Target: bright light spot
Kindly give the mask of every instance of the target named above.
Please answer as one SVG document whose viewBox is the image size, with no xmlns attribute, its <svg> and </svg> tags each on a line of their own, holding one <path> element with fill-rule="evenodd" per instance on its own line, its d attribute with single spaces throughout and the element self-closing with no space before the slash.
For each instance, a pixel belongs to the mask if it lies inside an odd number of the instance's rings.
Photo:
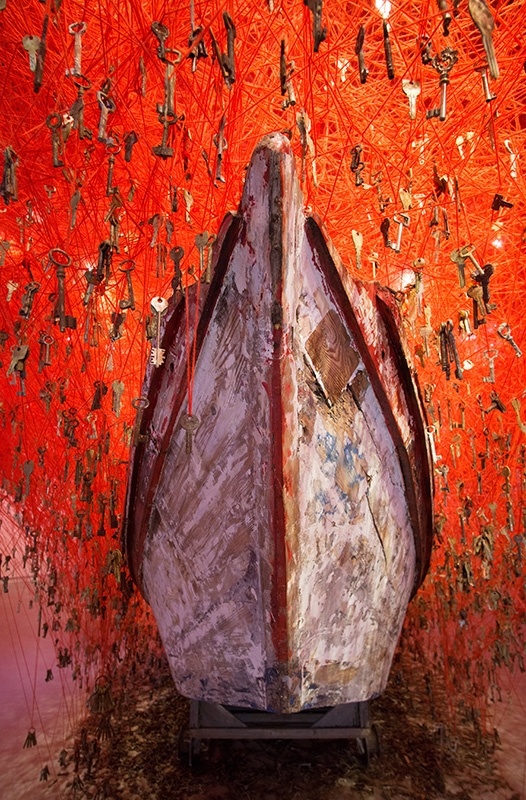
<svg viewBox="0 0 526 800">
<path fill-rule="evenodd" d="M 391 3 L 387 0 L 375 0 L 375 4 L 381 15 L 384 19 L 388 19 L 391 9 Z"/>
<path fill-rule="evenodd" d="M 498 238 L 497 238 L 492 241 L 492 245 L 496 248 L 500 249 L 503 248 L 504 245 L 502 239 Z"/>
</svg>

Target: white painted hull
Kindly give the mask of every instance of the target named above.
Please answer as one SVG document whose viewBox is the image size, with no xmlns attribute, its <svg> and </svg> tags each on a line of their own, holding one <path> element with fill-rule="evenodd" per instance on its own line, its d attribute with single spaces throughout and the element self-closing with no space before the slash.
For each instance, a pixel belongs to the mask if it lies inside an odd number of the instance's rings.
<svg viewBox="0 0 526 800">
<path fill-rule="evenodd" d="M 365 700 L 383 691 L 409 600 L 426 572 L 431 543 L 432 482 L 418 392 L 397 332 L 396 310 L 388 292 L 375 285 L 358 285 L 347 275 L 315 221 L 306 217 L 288 140 L 277 133 L 261 142 L 252 157 L 238 216 L 225 223 L 215 255 L 216 273 L 201 313 L 193 394 L 193 412 L 200 420 L 190 456 L 185 451 L 185 433 L 178 422 L 187 409 L 182 304 L 174 310 L 165 327 L 166 362 L 162 372 L 150 369 L 146 382 L 151 404 L 141 432 L 149 438 L 133 452 L 127 507 L 127 551 L 132 571 L 155 615 L 177 688 L 186 696 L 212 702 L 284 712 Z"/>
</svg>

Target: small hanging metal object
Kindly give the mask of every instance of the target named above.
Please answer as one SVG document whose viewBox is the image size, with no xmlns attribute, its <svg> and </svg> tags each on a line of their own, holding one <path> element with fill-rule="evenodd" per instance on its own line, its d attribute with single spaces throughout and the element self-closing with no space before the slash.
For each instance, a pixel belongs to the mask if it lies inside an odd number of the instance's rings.
<svg viewBox="0 0 526 800">
<path fill-rule="evenodd" d="M 115 705 L 115 702 L 111 694 L 111 684 L 109 680 L 106 676 L 102 675 L 96 679 L 94 690 L 86 702 L 88 709 L 95 714 L 105 714 L 113 709 Z"/>
</svg>

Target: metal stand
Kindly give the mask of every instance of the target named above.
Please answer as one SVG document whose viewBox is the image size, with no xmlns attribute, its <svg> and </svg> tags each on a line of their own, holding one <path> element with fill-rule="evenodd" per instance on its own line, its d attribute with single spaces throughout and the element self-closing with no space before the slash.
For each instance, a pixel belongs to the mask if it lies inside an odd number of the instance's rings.
<svg viewBox="0 0 526 800">
<path fill-rule="evenodd" d="M 198 756 L 201 740 L 206 739 L 275 739 L 356 739 L 359 751 L 368 765 L 371 755 L 378 751 L 378 736 L 375 726 L 370 726 L 368 701 L 345 704 L 329 708 L 306 710 L 298 713 L 282 714 L 228 706 L 196 700 L 192 700 L 190 710 L 190 727 L 182 733 L 179 749 L 181 755 L 187 755 L 190 766 L 194 756 Z"/>
</svg>

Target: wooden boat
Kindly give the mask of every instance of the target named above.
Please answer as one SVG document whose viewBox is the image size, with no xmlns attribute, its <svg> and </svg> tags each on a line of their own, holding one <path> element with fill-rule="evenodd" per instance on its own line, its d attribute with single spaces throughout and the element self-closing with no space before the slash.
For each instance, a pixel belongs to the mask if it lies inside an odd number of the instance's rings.
<svg viewBox="0 0 526 800">
<path fill-rule="evenodd" d="M 396 302 L 391 292 L 375 283 L 358 283 L 347 273 L 317 219 L 305 214 L 289 140 L 279 133 L 264 137 L 252 156 L 238 213 L 225 218 L 215 246 L 210 288 L 201 283 L 199 303 L 191 292 L 167 312 L 161 341 L 167 357 L 162 368 L 148 367 L 140 425 L 131 456 L 126 513 L 125 545 L 132 574 L 154 612 L 178 691 L 189 697 L 214 703 L 286 713 L 365 700 L 383 691 L 408 604 L 427 571 L 432 541 L 432 471 L 419 390 L 403 344 Z M 196 323 L 192 414 L 200 420 L 188 454 L 183 423 L 188 410 L 187 333 Z"/>
</svg>

